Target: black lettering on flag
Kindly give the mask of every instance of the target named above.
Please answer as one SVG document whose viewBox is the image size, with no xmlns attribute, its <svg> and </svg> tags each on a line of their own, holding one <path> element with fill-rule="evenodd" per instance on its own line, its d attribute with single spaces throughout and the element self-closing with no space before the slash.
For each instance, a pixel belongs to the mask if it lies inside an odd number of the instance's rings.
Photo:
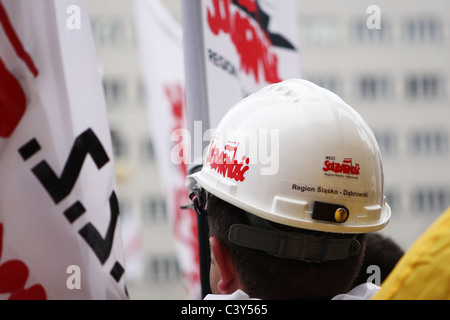
<svg viewBox="0 0 450 320">
<path fill-rule="evenodd" d="M 257 8 L 256 12 L 250 12 L 245 6 L 240 4 L 240 1 L 236 0 L 233 0 L 233 4 L 237 6 L 244 11 L 256 21 L 267 34 L 271 41 L 274 46 L 288 49 L 292 50 L 296 50 L 292 43 L 282 35 L 274 33 L 269 30 L 269 25 L 271 17 L 262 9 L 257 0 L 256 3 Z"/>
<path fill-rule="evenodd" d="M 88 153 L 91 156 L 98 169 L 101 169 L 105 164 L 109 162 L 109 158 L 101 143 L 95 134 L 90 128 L 76 138 L 70 153 L 60 177 L 57 176 L 53 170 L 45 160 L 36 165 L 32 170 L 32 171 L 52 198 L 55 203 L 58 203 L 70 194 L 76 182 Z"/>
<path fill-rule="evenodd" d="M 107 163 L 109 162 L 109 158 L 102 144 L 92 129 L 88 129 L 75 139 L 71 151 L 59 178 L 54 171 L 45 160 L 42 161 L 32 168 L 32 171 L 37 178 L 56 204 L 60 202 L 71 193 L 76 183 L 87 155 L 90 155 L 99 170 Z M 119 214 L 119 205 L 117 197 L 113 190 L 109 200 L 110 214 L 110 220 L 105 237 L 102 236 L 94 225 L 89 222 L 81 228 L 78 232 L 98 258 L 102 266 L 109 257 L 112 250 L 114 236 Z M 25 162 L 41 150 L 41 146 L 37 140 L 33 138 L 21 147 L 18 151 Z M 76 201 L 66 209 L 63 213 L 66 218 L 71 224 L 86 212 L 86 209 L 80 201 Z M 116 260 L 110 272 L 111 277 L 118 283 L 125 271 L 122 265 Z"/>
<path fill-rule="evenodd" d="M 23 160 L 25 161 L 32 157 L 34 154 L 41 150 L 41 147 L 37 140 L 34 138 L 24 145 L 19 149 L 19 153 L 21 154 Z"/>
<path fill-rule="evenodd" d="M 118 219 L 119 211 L 119 206 L 117 197 L 114 190 L 111 195 L 109 200 L 111 215 L 110 222 L 104 239 L 92 223 L 87 223 L 84 227 L 79 230 L 79 233 L 84 239 L 92 249 L 102 264 L 107 260 L 110 254 L 112 248 L 113 240 L 116 224 Z"/>
</svg>

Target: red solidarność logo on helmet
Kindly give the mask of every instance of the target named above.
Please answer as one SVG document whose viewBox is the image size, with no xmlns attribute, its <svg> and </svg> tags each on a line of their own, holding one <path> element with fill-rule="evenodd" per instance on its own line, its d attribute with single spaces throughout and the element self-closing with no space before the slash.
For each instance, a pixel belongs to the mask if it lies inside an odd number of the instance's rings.
<svg viewBox="0 0 450 320">
<path fill-rule="evenodd" d="M 213 140 L 209 152 L 206 158 L 206 163 L 210 165 L 212 170 L 213 169 L 224 177 L 236 180 L 236 181 L 241 182 L 245 180 L 245 174 L 249 169 L 248 165 L 250 160 L 249 157 L 243 156 L 241 161 L 236 160 L 236 153 L 239 143 L 233 142 L 227 142 L 224 147 L 224 150 L 220 150 L 218 146 L 217 147 Z"/>
</svg>

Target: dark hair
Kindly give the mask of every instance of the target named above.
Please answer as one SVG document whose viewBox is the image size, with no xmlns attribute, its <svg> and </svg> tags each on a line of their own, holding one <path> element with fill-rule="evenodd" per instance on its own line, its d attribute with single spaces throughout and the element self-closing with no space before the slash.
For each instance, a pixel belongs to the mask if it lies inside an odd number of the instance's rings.
<svg viewBox="0 0 450 320">
<path fill-rule="evenodd" d="M 370 275 L 367 272 L 369 266 L 374 265 L 378 266 L 380 269 L 380 283 L 382 283 L 388 276 L 402 257 L 404 253 L 403 249 L 389 237 L 383 235 L 379 233 L 371 233 L 367 234 L 365 254 L 364 256 L 363 263 L 358 276 L 355 280 L 353 286 L 354 287 L 367 281 Z"/>
<path fill-rule="evenodd" d="M 363 251 L 358 255 L 343 260 L 322 262 L 323 263 L 308 262 L 276 257 L 265 252 L 236 245 L 227 238 L 230 226 L 237 223 L 250 224 L 244 211 L 210 194 L 207 204 L 208 217 L 210 232 L 210 236 L 216 237 L 225 244 L 229 251 L 230 255 L 241 281 L 242 289 L 251 297 L 266 299 L 300 299 L 331 298 L 335 295 L 348 292 L 361 266 Z M 276 224 L 278 228 L 296 230 L 304 233 L 309 231 Z M 363 245 L 365 234 L 357 235 L 357 240 Z"/>
</svg>

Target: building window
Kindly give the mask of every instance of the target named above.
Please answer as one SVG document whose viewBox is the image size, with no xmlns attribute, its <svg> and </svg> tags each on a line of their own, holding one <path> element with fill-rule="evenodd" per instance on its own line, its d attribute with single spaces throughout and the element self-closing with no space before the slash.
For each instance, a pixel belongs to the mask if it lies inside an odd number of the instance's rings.
<svg viewBox="0 0 450 320">
<path fill-rule="evenodd" d="M 329 90 L 338 95 L 341 96 L 341 89 L 339 86 L 339 82 L 337 78 L 335 76 L 331 75 L 311 75 L 313 76 L 306 77 L 306 79 L 324 88 Z"/>
<path fill-rule="evenodd" d="M 437 75 L 412 75 L 406 78 L 406 93 L 409 98 L 414 99 L 435 99 L 440 97 L 443 95 L 444 87 L 443 79 Z"/>
<path fill-rule="evenodd" d="M 94 40 L 97 45 L 119 45 L 124 43 L 125 37 L 125 25 L 123 21 L 119 18 L 93 18 L 91 21 L 92 29 Z"/>
<path fill-rule="evenodd" d="M 385 192 L 386 201 L 390 207 L 393 214 L 395 214 L 395 212 L 400 212 L 401 210 L 401 197 L 398 191 L 395 191 L 398 189 L 390 188 L 386 188 L 384 194 Z"/>
<path fill-rule="evenodd" d="M 144 162 L 150 161 L 154 161 L 155 157 L 155 153 L 153 141 L 151 138 L 144 138 L 142 142 L 141 143 L 141 155 Z"/>
<path fill-rule="evenodd" d="M 161 223 L 166 223 L 168 220 L 168 216 L 167 212 L 166 203 L 163 198 L 155 197 L 149 197 L 144 199 L 143 206 L 143 213 L 144 221 L 150 224 Z"/>
<path fill-rule="evenodd" d="M 429 17 L 419 17 L 417 18 L 411 18 L 406 21 L 404 25 L 404 31 L 406 39 L 411 42 L 418 43 L 427 43 L 440 42 L 442 38 L 442 27 L 440 22 L 437 18 Z"/>
<path fill-rule="evenodd" d="M 355 41 L 359 43 L 374 44 L 378 44 L 388 42 L 390 38 L 390 30 L 387 23 L 384 21 L 387 19 L 381 19 L 381 24 L 379 29 L 373 28 L 368 28 L 366 19 L 357 21 L 353 25 L 353 37 Z"/>
<path fill-rule="evenodd" d="M 438 131 L 433 130 L 429 131 L 422 131 L 414 132 L 410 135 L 409 142 L 410 152 L 414 155 L 434 156 L 439 155 L 444 155 L 448 154 L 449 148 L 448 137 L 448 133 L 445 131 Z"/>
<path fill-rule="evenodd" d="M 334 46 L 339 43 L 339 30 L 337 24 L 334 20 L 330 19 L 319 19 L 313 18 L 303 17 L 299 19 L 301 25 L 300 29 L 301 33 L 301 43 L 308 45 L 317 46 L 321 47 Z"/>
<path fill-rule="evenodd" d="M 126 85 L 124 81 L 120 79 L 109 78 L 105 78 L 103 81 L 103 86 L 105 94 L 106 101 L 108 105 L 113 106 L 111 105 L 116 105 L 121 103 L 125 100 L 126 96 Z"/>
<path fill-rule="evenodd" d="M 450 206 L 450 193 L 448 188 L 442 187 L 428 187 L 419 189 L 413 192 L 413 197 L 412 202 L 414 206 L 413 210 L 417 213 L 430 214 L 437 214 L 441 213 L 445 210 Z"/>
<path fill-rule="evenodd" d="M 126 145 L 122 138 L 120 133 L 119 132 L 115 130 L 111 130 L 111 137 L 113 152 L 115 157 L 120 158 L 118 157 L 123 157 L 126 153 Z"/>
<path fill-rule="evenodd" d="M 131 213 L 131 210 L 132 206 L 129 199 L 121 197 L 118 201 L 119 203 L 119 211 L 121 216 L 123 217 Z"/>
<path fill-rule="evenodd" d="M 137 100 L 142 106 L 147 107 L 147 104 L 148 94 L 145 81 L 143 79 L 139 79 L 137 83 Z"/>
<path fill-rule="evenodd" d="M 385 131 L 381 132 L 379 131 L 374 131 L 374 134 L 378 143 L 382 156 L 392 156 L 396 154 L 398 149 L 397 141 L 397 137 L 394 133 Z"/>
<path fill-rule="evenodd" d="M 145 268 L 146 270 L 147 279 L 152 282 L 161 283 L 173 282 L 178 281 L 181 277 L 181 273 L 178 261 L 175 256 L 157 256 L 149 254 Z"/>
<path fill-rule="evenodd" d="M 377 76 L 369 75 L 367 76 L 361 76 L 358 80 L 357 85 L 358 95 L 361 99 L 370 100 L 374 100 L 385 99 L 389 97 L 392 93 L 392 83 L 387 77 L 383 76 Z"/>
</svg>

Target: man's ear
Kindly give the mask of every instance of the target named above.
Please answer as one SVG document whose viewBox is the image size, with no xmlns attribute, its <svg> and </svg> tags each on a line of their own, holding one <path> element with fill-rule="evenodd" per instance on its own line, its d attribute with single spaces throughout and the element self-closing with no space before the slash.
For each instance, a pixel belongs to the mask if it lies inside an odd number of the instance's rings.
<svg viewBox="0 0 450 320">
<path fill-rule="evenodd" d="M 217 288 L 221 294 L 230 294 L 234 292 L 239 288 L 239 284 L 238 277 L 236 273 L 234 265 L 231 259 L 230 253 L 224 243 L 215 237 L 210 237 L 210 245 L 213 257 L 217 266 L 219 275 L 219 280 L 217 284 Z"/>
</svg>

